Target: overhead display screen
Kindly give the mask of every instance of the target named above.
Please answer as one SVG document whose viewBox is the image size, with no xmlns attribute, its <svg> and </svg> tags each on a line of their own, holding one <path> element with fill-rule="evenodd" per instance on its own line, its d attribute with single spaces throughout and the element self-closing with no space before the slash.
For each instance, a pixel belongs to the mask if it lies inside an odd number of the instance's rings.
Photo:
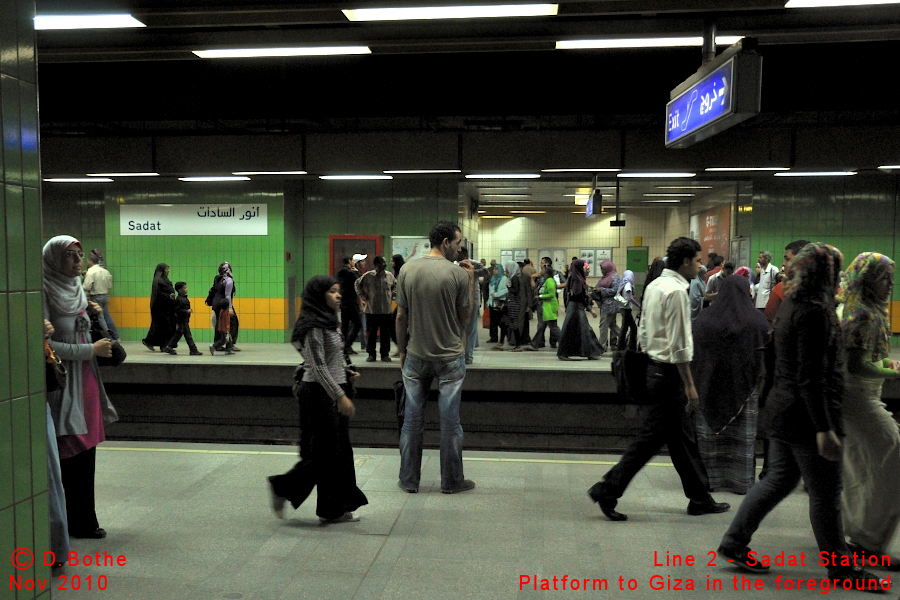
<svg viewBox="0 0 900 600">
<path fill-rule="evenodd" d="M 723 117 L 732 114 L 732 93 L 734 60 L 732 59 L 693 85 L 667 104 L 666 109 L 666 118 L 667 126 L 665 143 L 669 145 L 683 137 L 689 135 Z"/>
</svg>

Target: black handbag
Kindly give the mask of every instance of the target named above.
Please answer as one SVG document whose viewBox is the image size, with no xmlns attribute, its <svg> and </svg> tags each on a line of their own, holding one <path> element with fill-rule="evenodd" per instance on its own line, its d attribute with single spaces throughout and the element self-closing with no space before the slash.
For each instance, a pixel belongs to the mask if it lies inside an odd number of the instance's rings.
<svg viewBox="0 0 900 600">
<path fill-rule="evenodd" d="M 44 346 L 46 359 L 45 372 L 45 392 L 49 393 L 64 389 L 66 384 L 67 370 L 65 366 L 49 345 L 49 341 L 45 339 Z"/>
<path fill-rule="evenodd" d="M 612 371 L 616 381 L 618 394 L 630 404 L 647 404 L 647 394 L 646 381 L 649 358 L 647 354 L 638 350 L 625 349 L 614 351 L 612 357 Z"/>
<path fill-rule="evenodd" d="M 111 340 L 112 344 L 112 353 L 110 357 L 96 356 L 98 366 L 108 366 L 115 367 L 120 365 L 125 361 L 127 354 L 121 343 L 110 334 L 108 330 L 104 329 L 97 315 L 91 315 L 91 337 L 93 342 L 106 338 Z"/>
</svg>

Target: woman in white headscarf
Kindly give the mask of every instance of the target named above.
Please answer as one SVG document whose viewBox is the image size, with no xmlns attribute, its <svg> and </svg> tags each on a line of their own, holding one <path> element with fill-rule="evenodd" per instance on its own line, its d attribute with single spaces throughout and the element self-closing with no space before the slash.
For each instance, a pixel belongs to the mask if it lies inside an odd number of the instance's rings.
<svg viewBox="0 0 900 600">
<path fill-rule="evenodd" d="M 107 534 L 99 525 L 95 511 L 94 486 L 96 446 L 105 440 L 105 425 L 116 421 L 118 417 L 103 388 L 95 357 L 112 355 L 112 346 L 109 338 L 92 342 L 88 312 L 98 315 L 103 326 L 102 308 L 95 303 L 88 303 L 80 278 L 84 255 L 80 242 L 71 236 L 56 236 L 47 242 L 42 253 L 44 304 L 45 318 L 51 322 L 54 332 L 49 342 L 52 349 L 64 362 L 67 372 L 64 389 L 50 394 L 48 400 L 56 428 L 63 486 L 65 490 L 69 535 L 78 538 L 103 538 Z"/>
</svg>

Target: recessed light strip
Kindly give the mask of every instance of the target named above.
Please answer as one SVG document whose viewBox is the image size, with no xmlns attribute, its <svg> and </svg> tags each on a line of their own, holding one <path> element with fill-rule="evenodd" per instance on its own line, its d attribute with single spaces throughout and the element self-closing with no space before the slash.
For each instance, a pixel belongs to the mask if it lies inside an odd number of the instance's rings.
<svg viewBox="0 0 900 600">
<path fill-rule="evenodd" d="M 90 173 L 86 175 L 89 177 L 152 177 L 159 176 L 159 173 L 153 172 L 132 172 L 128 173 Z"/>
<path fill-rule="evenodd" d="M 250 178 L 245 176 L 191 176 L 187 177 L 183 177 L 177 178 L 181 181 L 190 182 L 216 182 L 239 181 L 250 181 Z"/>
<path fill-rule="evenodd" d="M 805 172 L 801 171 L 788 171 L 786 172 L 778 172 L 774 174 L 775 176 L 788 177 L 811 177 L 834 176 L 849 176 L 856 175 L 856 171 L 823 171 L 817 172 L 809 171 Z"/>
<path fill-rule="evenodd" d="M 512 5 L 412 7 L 400 8 L 346 9 L 341 11 L 349 21 L 389 21 L 412 20 L 455 19 L 544 16 L 555 16 L 558 11 L 558 4 L 514 4 Z"/>
<path fill-rule="evenodd" d="M 688 37 L 662 37 L 640 38 L 615 38 L 556 41 L 556 49 L 611 49 L 634 48 L 667 47 L 687 47 L 702 46 L 703 38 L 699 36 L 690 36 Z M 716 36 L 716 45 L 731 45 L 742 39 L 741 36 Z"/>
<path fill-rule="evenodd" d="M 34 30 L 58 30 L 91 29 L 132 28 L 141 28 L 147 26 L 129 14 L 82 14 L 78 15 L 38 15 L 34 17 Z"/>
<path fill-rule="evenodd" d="M 231 58 L 289 57 L 298 56 L 321 56 L 346 55 L 371 54 L 371 50 L 366 46 L 323 46 L 319 47 L 294 47 L 272 48 L 249 48 L 196 50 L 191 52 L 199 57 L 206 59 Z"/>
<path fill-rule="evenodd" d="M 534 210 L 510 210 L 509 212 L 512 214 L 546 214 L 547 212 L 548 211 Z"/>
<path fill-rule="evenodd" d="M 644 193 L 643 196 L 646 197 L 693 197 L 697 194 L 691 193 Z"/>
<path fill-rule="evenodd" d="M 272 175 L 306 175 L 308 172 L 300 170 L 301 171 L 267 171 L 245 172 L 234 172 L 231 174 L 238 176 L 249 176 Z"/>
<path fill-rule="evenodd" d="M 394 178 L 390 175 L 323 175 L 318 177 L 323 180 L 390 180 Z"/>
<path fill-rule="evenodd" d="M 785 4 L 785 8 L 810 8 L 831 7 L 876 5 L 900 3 L 900 0 L 790 0 Z"/>
<path fill-rule="evenodd" d="M 618 173 L 616 177 L 623 178 L 686 178 L 695 177 L 697 173 L 681 172 L 631 172 L 627 173 Z"/>
<path fill-rule="evenodd" d="M 542 169 L 541 171 L 545 173 L 556 173 L 579 172 L 586 172 L 590 173 L 599 172 L 618 172 L 622 169 L 614 168 L 599 168 L 595 169 L 577 168 L 572 168 L 570 169 Z"/>
<path fill-rule="evenodd" d="M 710 172 L 744 172 L 767 171 L 788 171 L 789 167 L 717 167 L 713 168 L 706 168 L 705 171 Z"/>
<path fill-rule="evenodd" d="M 893 170 L 900 170 L 900 165 L 884 165 L 877 168 L 880 170 L 886 170 L 884 171 Z"/>
<path fill-rule="evenodd" d="M 113 182 L 113 179 L 102 177 L 86 177 L 82 178 L 45 178 L 42 180 L 46 182 L 65 183 L 85 183 L 108 182 Z"/>
<path fill-rule="evenodd" d="M 414 169 L 410 170 L 386 170 L 382 173 L 389 174 L 443 174 L 460 173 L 461 171 L 457 169 Z"/>
<path fill-rule="evenodd" d="M 473 174 L 465 175 L 465 178 L 470 179 L 536 179 L 541 177 L 540 174 L 531 174 L 521 173 L 519 174 Z"/>
</svg>

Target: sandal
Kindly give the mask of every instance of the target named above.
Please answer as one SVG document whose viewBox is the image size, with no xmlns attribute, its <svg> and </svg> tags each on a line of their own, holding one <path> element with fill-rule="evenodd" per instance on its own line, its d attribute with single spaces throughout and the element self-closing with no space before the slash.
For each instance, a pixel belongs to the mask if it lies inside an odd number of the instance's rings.
<svg viewBox="0 0 900 600">
<path fill-rule="evenodd" d="M 515 352 L 520 352 L 524 351 L 524 347 L 520 346 L 517 346 L 510 351 Z"/>
<path fill-rule="evenodd" d="M 336 518 L 330 519 L 322 517 L 319 518 L 321 524 L 331 524 L 352 522 L 356 522 L 360 521 L 360 517 L 354 515 L 350 512 L 346 512 L 341 516 Z"/>
<path fill-rule="evenodd" d="M 501 351 L 504 349 L 504 345 L 499 343 L 497 344 L 490 349 L 492 350 L 496 350 Z"/>
</svg>

